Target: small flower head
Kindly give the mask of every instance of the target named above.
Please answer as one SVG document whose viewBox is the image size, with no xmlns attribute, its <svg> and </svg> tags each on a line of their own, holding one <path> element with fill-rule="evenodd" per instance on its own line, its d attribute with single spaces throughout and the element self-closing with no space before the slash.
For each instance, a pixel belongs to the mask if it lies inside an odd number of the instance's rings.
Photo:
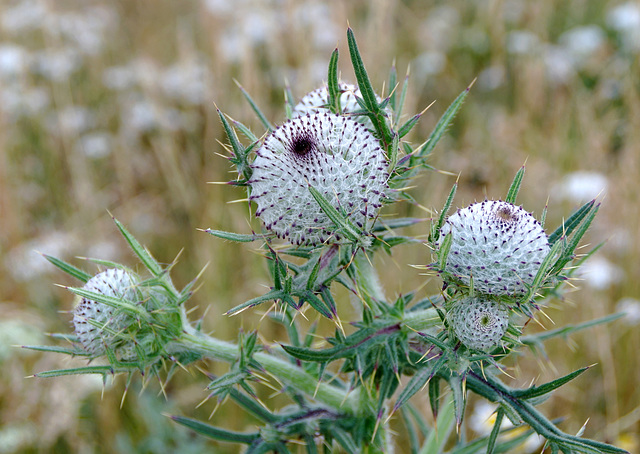
<svg viewBox="0 0 640 454">
<path fill-rule="evenodd" d="M 325 112 L 300 117 L 287 121 L 268 136 L 260 148 L 252 165 L 253 173 L 249 183 L 251 187 L 251 199 L 259 205 L 256 212 L 267 228 L 282 238 L 287 238 L 293 244 L 317 245 L 333 237 L 338 239 L 334 224 L 321 209 L 309 190 L 310 185 L 318 191 L 337 209 L 343 212 L 353 224 L 366 231 L 368 227 L 368 221 L 375 217 L 381 205 L 387 185 L 387 165 L 385 156 L 377 141 L 364 126 L 348 118 Z"/>
<path fill-rule="evenodd" d="M 125 312 L 115 307 L 83 297 L 74 312 L 73 322 L 76 334 L 85 350 L 93 356 L 105 355 L 108 347 L 117 352 L 122 359 L 132 359 L 131 354 L 135 358 L 132 346 L 128 345 L 122 335 L 131 326 L 135 323 L 135 319 Z M 89 280 L 82 289 L 133 303 L 137 301 L 136 280 L 131 274 L 121 269 L 109 269 L 98 274 Z"/>
<path fill-rule="evenodd" d="M 509 319 L 509 309 L 497 302 L 475 297 L 470 297 L 456 302 L 454 306 L 450 311 L 448 318 L 457 338 L 466 346 L 471 349 L 487 351 L 497 345 L 507 330 Z"/>
<path fill-rule="evenodd" d="M 478 293 L 513 296 L 522 295 L 527 292 L 527 286 L 532 284 L 542 262 L 550 250 L 547 237 L 540 223 L 529 213 L 520 207 L 501 201 L 484 201 L 459 210 L 447 219 L 441 230 L 437 246 L 439 247 L 446 235 L 452 235 L 451 247 L 446 258 L 446 265 L 444 270 L 445 280 L 449 277 L 465 285 L 471 285 L 472 279 L 474 288 Z"/>
</svg>

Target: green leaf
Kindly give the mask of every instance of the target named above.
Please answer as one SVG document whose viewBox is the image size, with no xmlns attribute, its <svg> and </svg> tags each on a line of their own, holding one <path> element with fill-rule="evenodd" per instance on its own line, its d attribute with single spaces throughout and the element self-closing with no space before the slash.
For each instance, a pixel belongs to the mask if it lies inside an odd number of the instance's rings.
<svg viewBox="0 0 640 454">
<path fill-rule="evenodd" d="M 316 201 L 322 210 L 346 238 L 353 242 L 357 241 L 362 236 L 362 232 L 354 225 L 349 220 L 327 201 L 325 197 L 317 190 L 313 186 L 309 185 L 309 190 Z"/>
<path fill-rule="evenodd" d="M 174 421 L 200 434 L 213 439 L 226 442 L 250 444 L 259 439 L 260 437 L 259 432 L 251 433 L 243 433 L 226 430 L 215 427 L 194 419 L 175 415 L 168 416 Z"/>
<path fill-rule="evenodd" d="M 353 30 L 350 28 L 347 29 L 347 37 L 350 55 L 356 78 L 365 106 L 369 112 L 378 112 L 379 108 L 375 93 L 372 86 L 359 51 Z"/>
<path fill-rule="evenodd" d="M 330 110 L 335 114 L 341 114 L 340 90 L 338 76 L 338 62 L 339 52 L 337 48 L 331 54 L 328 70 L 328 83 L 329 105 Z"/>
<path fill-rule="evenodd" d="M 414 395 L 424 387 L 428 382 L 446 363 L 446 356 L 443 355 L 436 359 L 433 359 L 424 367 L 418 370 L 403 389 L 397 399 L 392 412 L 394 412 L 403 405 Z"/>
<path fill-rule="evenodd" d="M 350 434 L 340 428 L 336 426 L 332 426 L 326 431 L 328 436 L 336 440 L 345 451 L 350 454 L 356 454 L 361 452 L 362 450 L 358 448 L 356 444 L 353 440 Z"/>
<path fill-rule="evenodd" d="M 44 258 L 57 267 L 66 273 L 85 283 L 93 277 L 89 274 L 63 261 L 52 256 L 46 254 L 42 254 Z"/>
<path fill-rule="evenodd" d="M 393 112 L 396 113 L 397 104 L 396 99 L 397 71 L 396 66 L 394 61 L 390 69 L 389 78 L 389 90 L 391 90 L 389 97 L 389 103 Z"/>
<path fill-rule="evenodd" d="M 263 125 L 271 133 L 274 129 L 273 127 L 246 90 L 242 87 L 238 81 L 235 81 L 236 84 L 241 91 L 243 95 L 250 105 L 252 109 L 256 114 Z"/>
<path fill-rule="evenodd" d="M 151 255 L 128 231 L 114 216 L 113 219 L 121 233 L 134 252 L 150 272 L 156 277 L 163 276 L 164 272 L 161 266 Z"/>
<path fill-rule="evenodd" d="M 504 415 L 504 411 L 502 407 L 498 407 L 496 418 L 495 422 L 487 442 L 487 454 L 493 454 L 494 452 L 496 441 L 499 434 L 502 422 Z"/>
<path fill-rule="evenodd" d="M 225 116 L 216 106 L 216 110 L 220 119 L 234 154 L 238 158 L 244 158 L 245 154 L 245 150 L 243 145 L 239 141 L 234 129 L 230 126 Z"/>
<path fill-rule="evenodd" d="M 84 298 L 115 308 L 133 316 L 138 316 L 145 320 L 148 318 L 148 313 L 144 308 L 137 305 L 132 302 L 119 298 L 92 291 L 86 290 L 84 288 L 70 287 L 65 287 L 70 291 Z"/>
<path fill-rule="evenodd" d="M 521 186 L 522 180 L 525 172 L 525 168 L 523 165 L 516 174 L 507 194 L 505 201 L 508 203 L 515 204 L 517 196 Z"/>
<path fill-rule="evenodd" d="M 452 236 L 449 232 L 444 238 L 440 246 L 438 253 L 438 257 L 439 263 L 438 261 L 439 270 L 446 270 L 446 263 L 451 246 L 452 242 Z"/>
<path fill-rule="evenodd" d="M 372 232 L 378 232 L 391 231 L 396 229 L 414 225 L 421 222 L 425 222 L 425 219 L 417 218 L 398 218 L 386 219 L 378 218 L 372 229 Z"/>
<path fill-rule="evenodd" d="M 408 134 L 418 122 L 421 116 L 421 114 L 416 114 L 402 125 L 398 131 L 397 134 L 400 138 L 402 138 Z"/>
<path fill-rule="evenodd" d="M 568 219 L 549 236 L 549 242 L 552 246 L 558 239 L 569 235 L 591 210 L 595 203 L 595 199 L 591 201 L 586 203 L 572 214 Z"/>
<path fill-rule="evenodd" d="M 451 375 L 447 380 L 451 389 L 453 398 L 455 413 L 455 417 L 457 426 L 460 427 L 464 415 L 466 404 L 465 384 L 465 380 L 458 375 Z"/>
<path fill-rule="evenodd" d="M 108 374 L 114 374 L 117 372 L 128 371 L 129 369 L 124 368 L 120 370 L 115 369 L 111 366 L 107 365 L 101 366 L 88 366 L 75 368 L 45 371 L 34 374 L 33 377 L 42 378 L 48 378 L 73 375 L 98 374 L 105 376 Z"/>
<path fill-rule="evenodd" d="M 459 110 L 464 102 L 470 90 L 471 85 L 458 96 L 448 108 L 438 122 L 428 139 L 425 146 L 419 150 L 418 156 L 423 160 L 429 156 Z"/>
<path fill-rule="evenodd" d="M 81 349 L 75 348 L 69 348 L 54 346 L 40 346 L 24 345 L 20 347 L 22 348 L 37 351 L 66 354 L 73 356 L 91 356 L 91 354 Z"/>
<path fill-rule="evenodd" d="M 515 390 L 512 394 L 512 396 L 522 399 L 529 399 L 545 395 L 574 379 L 590 368 L 591 367 L 584 367 L 562 377 L 549 382 L 540 386 L 533 386 L 527 389 Z"/>
<path fill-rule="evenodd" d="M 442 410 L 439 414 L 434 429 L 430 431 L 424 442 L 419 454 L 436 454 L 444 452 L 444 448 L 454 427 L 455 422 L 454 415 L 454 403 L 452 400 L 448 400 L 446 404 L 442 408 Z"/>
<path fill-rule="evenodd" d="M 398 126 L 406 98 L 409 84 L 409 66 L 407 69 L 407 73 L 404 80 L 402 90 L 399 101 L 397 105 L 397 109 L 394 108 L 395 117 L 395 121 L 394 128 Z"/>
<path fill-rule="evenodd" d="M 439 239 L 440 231 L 443 226 L 449 210 L 453 202 L 457 189 L 457 182 L 452 187 L 452 188 L 449 194 L 441 211 L 440 215 L 436 224 L 432 227 L 431 236 L 431 241 L 435 242 Z"/>
<path fill-rule="evenodd" d="M 244 242 L 242 243 L 250 242 L 258 240 L 264 240 L 266 236 L 270 236 L 271 235 L 255 234 L 241 234 L 211 229 L 206 229 L 205 232 L 210 234 L 216 237 L 236 242 Z"/>
<path fill-rule="evenodd" d="M 227 311 L 224 315 L 234 315 L 246 309 L 260 304 L 269 301 L 281 299 L 285 299 L 286 295 L 284 291 L 280 290 L 272 290 L 266 294 L 257 297 L 249 300 Z"/>
</svg>

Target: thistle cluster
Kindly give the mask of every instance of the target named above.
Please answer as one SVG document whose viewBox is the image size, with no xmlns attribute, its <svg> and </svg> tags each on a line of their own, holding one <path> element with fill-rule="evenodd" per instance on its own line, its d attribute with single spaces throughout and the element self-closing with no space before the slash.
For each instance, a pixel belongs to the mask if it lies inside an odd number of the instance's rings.
<svg viewBox="0 0 640 454">
<path fill-rule="evenodd" d="M 466 89 L 452 103 L 425 142 L 416 147 L 403 139 L 421 118 L 419 113 L 400 123 L 407 87 L 398 83 L 394 67 L 389 75 L 390 92 L 383 96 L 374 92 L 351 29 L 346 35 L 358 87 L 338 81 L 338 50 L 331 55 L 327 83 L 295 104 L 292 93 L 286 92 L 285 119 L 275 128 L 243 89 L 246 96 L 267 131 L 260 134 L 218 112 L 228 140 L 229 159 L 239 174 L 231 184 L 245 188 L 259 224 L 250 234 L 207 229 L 215 238 L 257 244 L 271 278 L 267 291 L 226 311 L 231 316 L 265 303 L 275 309 L 267 311 L 267 319 L 281 326 L 288 339 L 273 345 L 260 343 L 257 331 L 239 332 L 236 343 L 209 336 L 188 321 L 184 306 L 191 295 L 195 280 L 179 291 L 169 279 L 170 267 L 162 267 L 117 220 L 118 229 L 145 268 L 139 275 L 114 262 L 97 261 L 108 268 L 94 276 L 50 256 L 51 263 L 83 282 L 83 287 L 71 288 L 81 299 L 73 314 L 74 335 L 57 335 L 72 342 L 73 348 L 29 347 L 102 361 L 101 365 L 39 373 L 35 376 L 50 377 L 80 373 L 108 374 L 141 372 L 168 379 L 174 370 L 205 357 L 230 364 L 229 371 L 219 377 L 209 375 L 208 397 L 221 403 L 232 401 L 253 416 L 250 431 L 235 432 L 184 416 L 171 416 L 174 421 L 216 441 L 246 445 L 246 452 L 290 452 L 289 447 L 303 445 L 307 452 L 389 453 L 397 445 L 389 421 L 400 413 L 412 452 L 444 452 L 448 436 L 463 423 L 468 392 L 500 405 L 491 436 L 457 443 L 452 452 L 507 452 L 525 439 L 504 439 L 503 417 L 543 436 L 552 452 L 625 452 L 610 445 L 564 433 L 533 407 L 540 399 L 581 374 L 586 368 L 539 386 L 516 390 L 503 382 L 501 361 L 527 344 L 542 348 L 542 341 L 555 335 L 523 336 L 517 318 L 534 316 L 548 298 L 561 292 L 561 283 L 571 275 L 576 249 L 598 209 L 594 201 L 584 205 L 548 236 L 544 230 L 544 213 L 540 222 L 515 203 L 525 170 L 517 173 L 504 201 L 484 201 L 447 215 L 455 196 L 455 186 L 430 231 L 429 242 L 437 258 L 431 266 L 445 282 L 441 293 L 420 298 L 418 290 L 409 290 L 391 299 L 385 294 L 372 260 L 381 250 L 392 255 L 394 247 L 423 244 L 421 239 L 401 234 L 400 229 L 421 223 L 421 219 L 380 217 L 384 205 L 413 200 L 408 190 L 470 91 Z M 358 308 L 348 324 L 340 319 L 338 286 L 347 290 Z M 306 318 L 324 319 L 335 325 L 335 332 L 317 345 L 317 324 L 300 324 L 300 313 Z M 437 423 L 432 426 L 409 401 L 424 389 Z M 265 385 L 289 397 L 285 407 L 259 401 L 257 388 Z M 251 142 L 246 145 L 239 140 L 237 130 Z M 175 366 L 164 376 L 166 363 Z M 563 335 L 575 328 L 557 331 Z"/>
</svg>

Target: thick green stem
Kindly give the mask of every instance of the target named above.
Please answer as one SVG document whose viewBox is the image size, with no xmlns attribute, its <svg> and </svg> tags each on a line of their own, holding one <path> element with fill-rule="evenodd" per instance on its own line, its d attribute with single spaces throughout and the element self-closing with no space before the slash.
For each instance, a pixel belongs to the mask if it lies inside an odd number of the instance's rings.
<svg viewBox="0 0 640 454">
<path fill-rule="evenodd" d="M 290 386 L 301 392 L 313 397 L 317 401 L 343 412 L 355 414 L 359 413 L 360 408 L 359 403 L 358 390 L 349 391 L 318 381 L 318 379 L 297 366 L 268 352 L 255 352 L 253 357 L 264 369 L 268 373 L 286 385 Z M 178 341 L 172 344 L 173 350 L 184 350 L 195 351 L 211 358 L 231 363 L 239 359 L 240 351 L 238 346 L 232 343 L 213 338 L 190 327 L 186 327 L 184 332 Z"/>
<path fill-rule="evenodd" d="M 270 347 L 269 351 L 257 352 L 253 354 L 253 359 L 259 363 L 265 371 L 284 384 L 312 397 L 317 401 L 339 411 L 356 415 L 366 413 L 368 408 L 368 399 L 362 395 L 359 389 L 350 391 L 322 382 L 296 365 L 274 354 L 278 351 L 282 351 L 279 346 Z M 236 362 L 240 355 L 239 345 L 211 337 L 195 329 L 187 323 L 185 318 L 183 331 L 179 338 L 169 344 L 164 348 L 170 353 L 185 351 L 197 352 L 206 357 L 230 363 Z M 439 323 L 439 319 L 434 309 L 428 309 L 405 314 L 404 324 L 415 331 L 423 331 L 434 326 Z"/>
<path fill-rule="evenodd" d="M 377 272 L 370 261 L 372 258 L 368 256 L 365 251 L 359 250 L 354 259 L 353 266 L 355 267 L 357 275 L 357 286 L 362 295 L 365 300 L 385 301 L 385 295 L 378 277 Z"/>
</svg>

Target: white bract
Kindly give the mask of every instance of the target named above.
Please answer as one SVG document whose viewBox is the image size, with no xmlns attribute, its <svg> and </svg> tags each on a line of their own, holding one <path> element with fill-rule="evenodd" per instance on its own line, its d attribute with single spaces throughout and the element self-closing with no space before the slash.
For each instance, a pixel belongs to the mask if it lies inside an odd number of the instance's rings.
<svg viewBox="0 0 640 454">
<path fill-rule="evenodd" d="M 445 273 L 466 285 L 471 285 L 472 280 L 475 291 L 486 294 L 507 295 L 521 295 L 527 293 L 527 286 L 532 284 L 542 262 L 550 250 L 547 237 L 540 223 L 529 213 L 520 207 L 501 201 L 484 201 L 459 210 L 447 219 L 441 230 L 437 246 L 441 244 L 446 235 L 452 235 L 451 247 L 446 258 Z"/>
<path fill-rule="evenodd" d="M 121 345 L 122 333 L 136 321 L 125 312 L 112 306 L 83 297 L 74 312 L 73 322 L 76 335 L 86 351 L 93 356 L 100 356 L 106 354 L 107 347 L 118 352 L 122 359 L 131 359 L 136 356 L 131 347 Z M 89 280 L 82 289 L 120 299 L 134 304 L 137 299 L 134 276 L 121 269 L 109 269 L 98 274 Z"/>
<path fill-rule="evenodd" d="M 509 314 L 509 310 L 504 306 L 497 302 L 478 298 L 467 298 L 458 301 L 449 313 L 449 321 L 457 337 L 463 344 L 469 348 L 479 350 L 486 351 L 496 346 L 508 328 Z"/>
<path fill-rule="evenodd" d="M 249 183 L 251 187 L 251 199 L 259 205 L 255 215 L 261 218 L 267 228 L 282 238 L 288 238 L 292 244 L 317 245 L 331 238 L 339 240 L 335 225 L 323 211 L 308 188 L 312 185 L 327 201 L 344 214 L 356 226 L 366 231 L 370 220 L 375 217 L 381 205 L 388 178 L 386 157 L 378 142 L 363 125 L 350 119 L 325 112 L 298 117 L 288 121 L 268 136 L 260 148 L 252 165 L 253 173 Z"/>
</svg>

